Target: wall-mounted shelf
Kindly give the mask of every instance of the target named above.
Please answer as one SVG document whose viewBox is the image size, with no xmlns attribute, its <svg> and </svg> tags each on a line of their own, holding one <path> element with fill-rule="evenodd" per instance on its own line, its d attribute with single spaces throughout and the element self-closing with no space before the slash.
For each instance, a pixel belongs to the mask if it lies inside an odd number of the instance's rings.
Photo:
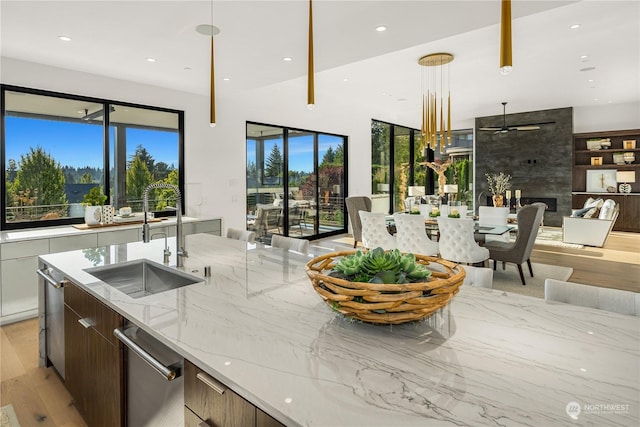
<svg viewBox="0 0 640 427">
<path fill-rule="evenodd" d="M 588 197 L 594 197 L 610 198 L 620 204 L 620 214 L 613 230 L 640 232 L 640 197 L 628 197 L 640 195 L 640 129 L 574 134 L 573 141 L 572 207 L 576 209 L 581 208 Z M 616 192 L 587 192 L 587 175 L 589 170 L 636 171 L 636 182 L 632 184 L 632 193 L 626 194 L 617 192 L 617 184 L 611 186 Z M 603 148 L 591 150 L 587 149 L 587 140 L 605 138 L 610 140 L 610 148 Z M 613 160 L 614 153 L 635 153 L 635 158 L 632 163 L 616 164 Z M 624 148 L 624 140 L 635 140 L 636 148 Z M 599 158 L 599 164 L 591 164 L 592 157 Z"/>
</svg>

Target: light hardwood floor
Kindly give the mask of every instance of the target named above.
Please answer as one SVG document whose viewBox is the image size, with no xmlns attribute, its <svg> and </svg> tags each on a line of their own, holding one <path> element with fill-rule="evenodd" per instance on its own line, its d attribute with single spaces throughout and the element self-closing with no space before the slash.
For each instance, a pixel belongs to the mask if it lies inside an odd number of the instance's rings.
<svg viewBox="0 0 640 427">
<path fill-rule="evenodd" d="M 0 407 L 12 403 L 22 427 L 37 426 L 79 427 L 86 425 L 75 409 L 71 397 L 51 368 L 38 368 L 38 323 L 37 318 L 0 327 Z M 574 270 L 570 280 L 575 282 L 640 292 L 640 234 L 632 233 L 612 232 L 604 248 L 585 247 L 581 249 L 536 245 L 532 254 L 532 262 L 572 267 Z M 329 245 L 336 239 L 350 236 L 344 235 L 312 242 L 312 244 Z"/>
<path fill-rule="evenodd" d="M 64 427 L 87 427 L 83 420 L 75 409 L 71 397 L 52 368 L 38 368 L 38 319 L 31 319 L 25 321 L 3 326 L 0 331 L 0 406 L 12 404 L 21 427 L 39 426 Z"/>
</svg>

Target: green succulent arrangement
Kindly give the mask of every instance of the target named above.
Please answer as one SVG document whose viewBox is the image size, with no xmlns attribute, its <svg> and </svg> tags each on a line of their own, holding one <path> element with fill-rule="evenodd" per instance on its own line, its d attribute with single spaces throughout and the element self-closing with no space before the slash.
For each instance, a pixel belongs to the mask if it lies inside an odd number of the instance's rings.
<svg viewBox="0 0 640 427">
<path fill-rule="evenodd" d="M 451 218 L 460 218 L 460 214 L 448 214 L 448 217 Z"/>
<path fill-rule="evenodd" d="M 438 217 L 440 216 L 440 212 L 439 210 L 435 212 L 432 212 L 434 211 L 429 212 L 429 217 L 434 217 L 432 218 Z"/>
<path fill-rule="evenodd" d="M 428 281 L 431 275 L 431 271 L 421 264 L 417 263 L 414 255 L 410 253 L 404 254 L 397 249 L 387 252 L 379 247 L 365 253 L 359 250 L 353 254 L 341 258 L 328 275 L 354 282 L 363 282 L 383 284 L 401 284 Z"/>
</svg>

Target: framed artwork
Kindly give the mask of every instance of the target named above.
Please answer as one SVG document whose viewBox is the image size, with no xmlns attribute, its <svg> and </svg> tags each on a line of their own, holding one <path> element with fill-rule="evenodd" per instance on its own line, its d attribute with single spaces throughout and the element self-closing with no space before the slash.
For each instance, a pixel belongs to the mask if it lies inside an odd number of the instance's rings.
<svg viewBox="0 0 640 427">
<path fill-rule="evenodd" d="M 608 193 L 607 188 L 612 186 L 615 190 L 617 184 L 616 179 L 616 170 L 602 169 L 597 170 L 586 170 L 586 191 L 594 193 Z"/>
</svg>

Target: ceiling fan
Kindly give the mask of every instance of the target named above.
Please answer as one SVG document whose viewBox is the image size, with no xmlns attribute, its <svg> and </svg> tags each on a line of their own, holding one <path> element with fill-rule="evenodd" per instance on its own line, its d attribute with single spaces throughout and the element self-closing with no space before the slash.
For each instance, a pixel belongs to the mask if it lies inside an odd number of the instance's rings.
<svg viewBox="0 0 640 427">
<path fill-rule="evenodd" d="M 502 102 L 503 108 L 503 125 L 500 127 L 482 127 L 478 130 L 485 131 L 494 131 L 494 134 L 502 133 L 506 133 L 510 131 L 523 131 L 536 130 L 540 129 L 540 125 L 555 124 L 555 121 L 549 122 L 544 122 L 524 124 L 514 125 L 507 126 L 506 121 L 506 106 L 507 102 Z"/>
</svg>

